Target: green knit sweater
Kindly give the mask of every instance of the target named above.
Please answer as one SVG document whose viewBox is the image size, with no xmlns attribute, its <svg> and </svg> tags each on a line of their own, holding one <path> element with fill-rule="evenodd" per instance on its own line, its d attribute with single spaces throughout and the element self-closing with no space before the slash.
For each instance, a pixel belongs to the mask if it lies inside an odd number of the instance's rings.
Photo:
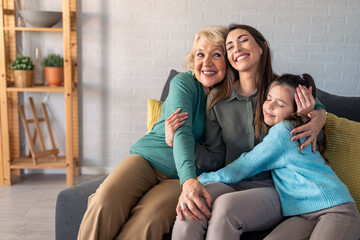
<svg viewBox="0 0 360 240">
<path fill-rule="evenodd" d="M 180 184 L 190 178 L 195 178 L 201 171 L 195 168 L 195 144 L 204 142 L 206 100 L 206 94 L 200 82 L 193 78 L 190 72 L 180 73 L 171 81 L 170 85 L 169 94 L 166 100 L 162 106 L 162 113 L 159 121 L 155 124 L 150 132 L 135 143 L 130 150 L 131 154 L 138 154 L 145 158 L 153 168 L 161 172 L 171 178 L 180 178 Z M 165 141 L 165 120 L 174 112 L 179 108 L 188 113 L 188 120 L 175 132 L 173 143 L 173 148 L 169 147 Z"/>
</svg>

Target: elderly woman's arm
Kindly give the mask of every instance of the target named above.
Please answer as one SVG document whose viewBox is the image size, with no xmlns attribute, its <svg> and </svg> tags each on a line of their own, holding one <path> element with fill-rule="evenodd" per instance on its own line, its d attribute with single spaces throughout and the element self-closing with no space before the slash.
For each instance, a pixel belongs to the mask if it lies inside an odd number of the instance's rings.
<svg viewBox="0 0 360 240">
<path fill-rule="evenodd" d="M 194 82 L 181 80 L 174 78 L 170 84 L 170 89 L 168 98 L 166 103 L 165 116 L 168 117 L 174 112 L 176 112 L 179 108 L 188 113 L 188 120 L 175 132 L 173 140 L 173 151 L 175 164 L 182 188 L 182 192 L 176 209 L 181 220 L 184 214 L 194 219 L 194 220 L 199 219 L 205 220 L 205 216 L 210 216 L 210 212 L 208 208 L 211 206 L 211 197 L 207 191 L 196 178 L 196 170 L 194 158 L 195 140 L 193 124 L 193 121 L 201 121 L 201 118 L 199 118 L 198 111 L 194 111 L 193 107 L 197 105 L 196 102 L 202 97 L 197 88 L 193 89 L 190 85 Z M 201 199 L 201 197 L 205 198 L 206 205 Z M 186 208 L 181 209 L 180 205 L 187 206 Z"/>
</svg>

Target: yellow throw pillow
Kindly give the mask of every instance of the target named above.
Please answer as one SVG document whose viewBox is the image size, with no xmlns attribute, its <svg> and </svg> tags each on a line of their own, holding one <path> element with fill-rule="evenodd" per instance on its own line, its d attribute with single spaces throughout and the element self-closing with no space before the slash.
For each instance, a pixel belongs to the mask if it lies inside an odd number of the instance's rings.
<svg viewBox="0 0 360 240">
<path fill-rule="evenodd" d="M 357 205 L 357 206 L 360 211 L 360 123 L 343 118 L 337 117 L 336 115 L 329 113 L 324 132 L 326 137 L 326 147 L 324 155 L 329 162 L 329 164 L 341 180 L 348 188 Z"/>
<path fill-rule="evenodd" d="M 147 123 L 148 133 L 150 132 L 154 124 L 159 120 L 161 115 L 162 109 L 161 109 L 163 102 L 158 100 L 152 99 L 148 99 L 148 108 L 147 119 Z"/>
</svg>

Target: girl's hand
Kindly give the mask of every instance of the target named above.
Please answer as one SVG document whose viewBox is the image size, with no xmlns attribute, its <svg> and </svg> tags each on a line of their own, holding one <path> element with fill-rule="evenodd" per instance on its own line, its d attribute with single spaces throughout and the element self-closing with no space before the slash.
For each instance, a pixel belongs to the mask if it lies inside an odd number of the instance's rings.
<svg viewBox="0 0 360 240">
<path fill-rule="evenodd" d="M 311 143 L 312 143 L 312 151 L 315 152 L 316 150 L 316 143 L 317 137 L 326 122 L 326 111 L 322 109 L 318 109 L 320 110 L 314 110 L 307 114 L 310 120 L 309 122 L 292 130 L 290 135 L 296 135 L 290 140 L 295 141 L 302 138 L 308 137 L 308 139 L 301 145 L 301 149 L 303 149 Z"/>
<path fill-rule="evenodd" d="M 180 108 L 170 115 L 170 117 L 165 120 L 165 139 L 168 146 L 173 147 L 173 138 L 175 133 L 177 129 L 185 123 L 185 121 L 188 117 L 187 114 L 189 113 L 180 113 L 181 109 L 182 108 Z"/>
<path fill-rule="evenodd" d="M 316 102 L 312 94 L 312 89 L 311 85 L 308 89 L 306 87 L 299 85 L 296 89 L 295 97 L 295 101 L 297 105 L 297 115 L 301 117 L 302 121 L 305 123 L 308 119 L 307 115 L 312 111 L 313 111 Z"/>
<path fill-rule="evenodd" d="M 177 214 L 181 222 L 184 218 L 183 214 L 195 221 L 199 220 L 206 221 L 205 216 L 210 219 L 211 215 L 209 208 L 211 207 L 212 198 L 208 192 L 196 178 L 190 178 L 183 183 L 182 188 L 182 192 L 179 199 L 176 209 Z"/>
</svg>

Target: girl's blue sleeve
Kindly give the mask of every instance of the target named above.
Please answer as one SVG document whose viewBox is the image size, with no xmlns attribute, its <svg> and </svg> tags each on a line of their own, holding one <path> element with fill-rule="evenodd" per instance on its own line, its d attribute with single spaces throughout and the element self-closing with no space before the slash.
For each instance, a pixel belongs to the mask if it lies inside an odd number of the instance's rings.
<svg viewBox="0 0 360 240">
<path fill-rule="evenodd" d="M 284 133 L 278 131 L 278 130 L 287 132 L 286 134 L 290 136 L 289 131 L 283 126 L 277 126 L 280 124 L 284 125 L 283 121 L 272 128 L 268 135 L 264 138 L 262 142 L 257 145 L 249 153 L 244 153 L 235 161 L 223 168 L 217 171 L 208 173 L 203 173 L 198 180 L 203 184 L 210 182 L 220 182 L 228 184 L 235 184 L 248 177 L 253 176 L 261 172 L 283 167 L 285 163 L 285 159 L 283 159 L 284 153 L 283 141 L 290 141 L 290 137 L 284 140 L 284 136 L 279 136 Z"/>
</svg>

